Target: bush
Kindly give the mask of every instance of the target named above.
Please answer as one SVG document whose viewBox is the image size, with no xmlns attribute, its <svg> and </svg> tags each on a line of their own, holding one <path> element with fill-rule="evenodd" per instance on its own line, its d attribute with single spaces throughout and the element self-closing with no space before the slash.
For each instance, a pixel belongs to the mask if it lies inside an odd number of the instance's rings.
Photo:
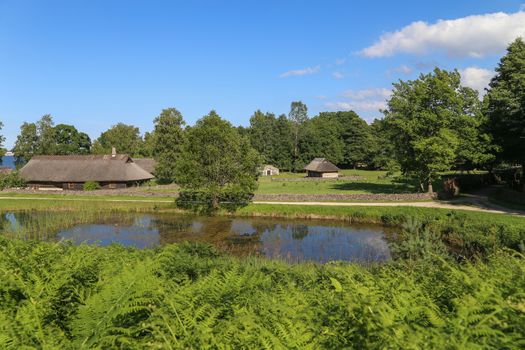
<svg viewBox="0 0 525 350">
<path fill-rule="evenodd" d="M 9 173 L 0 175 L 0 190 L 3 190 L 9 188 L 22 188 L 26 187 L 26 183 L 24 179 L 20 177 L 19 173 L 15 171 Z"/>
<path fill-rule="evenodd" d="M 101 188 L 100 184 L 97 182 L 87 181 L 89 182 L 85 182 L 83 186 L 83 190 L 88 191 L 92 191 L 97 190 Z"/>
</svg>

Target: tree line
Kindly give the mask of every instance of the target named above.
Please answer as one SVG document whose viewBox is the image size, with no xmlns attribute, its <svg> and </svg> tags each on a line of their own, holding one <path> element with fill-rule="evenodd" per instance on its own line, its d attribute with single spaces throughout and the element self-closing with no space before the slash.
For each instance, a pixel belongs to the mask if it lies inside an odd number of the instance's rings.
<svg viewBox="0 0 525 350">
<path fill-rule="evenodd" d="M 525 166 L 525 44 L 522 39 L 517 39 L 508 47 L 506 55 L 501 59 L 484 97 L 480 100 L 477 91 L 462 85 L 459 72 L 437 69 L 427 74 L 422 74 L 416 79 L 394 83 L 392 94 L 383 113 L 384 117 L 369 124 L 353 111 L 323 112 L 310 118 L 306 104 L 299 101 L 292 102 L 288 115 L 278 115 L 258 110 L 252 114 L 249 127 L 235 127 L 212 111 L 193 126 L 187 126 L 180 112 L 174 108 L 164 109 L 154 121 L 154 130 L 141 135 L 139 127 L 119 123 L 106 130 L 94 141 L 71 125 L 60 124 L 55 126 L 50 115 L 45 115 L 37 123 L 26 123 L 22 125 L 13 150 L 16 157 L 27 160 L 33 155 L 46 154 L 108 154 L 113 146 L 121 153 L 126 153 L 136 157 L 152 157 L 158 160 L 157 176 L 162 182 L 182 181 L 195 165 L 200 162 L 200 167 L 217 166 L 209 156 L 217 151 L 217 157 L 224 157 L 221 169 L 215 167 L 214 183 L 220 187 L 229 180 L 219 174 L 225 167 L 240 170 L 233 165 L 243 157 L 243 152 L 238 153 L 238 146 L 255 156 L 249 156 L 249 168 L 256 173 L 253 161 L 271 164 L 285 171 L 300 171 L 313 157 L 324 157 L 343 168 L 365 167 L 375 169 L 399 170 L 405 175 L 418 179 L 423 189 L 427 189 L 442 171 L 452 170 L 491 169 L 500 164 Z M 521 188 L 525 182 L 522 171 L 520 182 Z M 223 135 L 222 141 L 217 141 L 217 135 Z M 193 154 L 184 156 L 185 149 Z M 195 154 L 199 154 L 202 160 L 195 159 Z M 240 179 L 241 175 L 232 175 Z"/>
</svg>

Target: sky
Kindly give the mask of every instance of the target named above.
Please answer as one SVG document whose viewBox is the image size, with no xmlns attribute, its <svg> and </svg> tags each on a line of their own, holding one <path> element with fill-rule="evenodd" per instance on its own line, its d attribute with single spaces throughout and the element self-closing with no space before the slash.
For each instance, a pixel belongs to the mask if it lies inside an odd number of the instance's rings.
<svg viewBox="0 0 525 350">
<path fill-rule="evenodd" d="M 384 108 L 394 82 L 416 78 L 436 67 L 460 70 L 464 84 L 483 92 L 508 44 L 518 36 L 525 36 L 525 5 L 523 0 L 385 1 L 372 0 L 276 1 L 162 1 L 70 0 L 56 1 L 0 0 L 0 120 L 4 125 L 0 133 L 6 137 L 5 147 L 12 148 L 22 122 L 34 122 L 45 114 L 51 114 L 56 124 L 72 124 L 95 139 L 105 130 L 119 122 L 136 125 L 143 132 L 153 129 L 153 120 L 163 108 L 176 107 L 190 125 L 213 109 L 234 125 L 248 125 L 250 117 L 256 109 L 277 114 L 288 113 L 292 101 L 300 100 L 307 104 L 310 117 L 322 111 L 353 110 L 368 121 L 381 117 L 380 109 Z"/>
</svg>

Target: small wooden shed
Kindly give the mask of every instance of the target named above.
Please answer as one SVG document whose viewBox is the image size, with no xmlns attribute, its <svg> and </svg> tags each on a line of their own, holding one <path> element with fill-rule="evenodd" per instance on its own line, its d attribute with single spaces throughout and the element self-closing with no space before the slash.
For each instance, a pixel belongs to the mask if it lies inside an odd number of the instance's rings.
<svg viewBox="0 0 525 350">
<path fill-rule="evenodd" d="M 279 169 L 274 166 L 270 165 L 264 165 L 260 170 L 260 175 L 263 176 L 270 176 L 279 175 Z"/>
<path fill-rule="evenodd" d="M 307 171 L 307 177 L 333 178 L 337 178 L 339 175 L 339 168 L 325 158 L 315 158 L 303 169 Z"/>
</svg>

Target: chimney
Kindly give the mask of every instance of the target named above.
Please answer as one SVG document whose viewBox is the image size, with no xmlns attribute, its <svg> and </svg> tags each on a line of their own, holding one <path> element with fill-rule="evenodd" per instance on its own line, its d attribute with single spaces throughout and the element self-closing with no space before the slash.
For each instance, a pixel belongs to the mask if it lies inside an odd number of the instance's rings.
<svg viewBox="0 0 525 350">
<path fill-rule="evenodd" d="M 116 156 L 116 148 L 114 147 L 112 147 L 112 155 L 111 153 L 112 158 L 115 158 Z"/>
</svg>

